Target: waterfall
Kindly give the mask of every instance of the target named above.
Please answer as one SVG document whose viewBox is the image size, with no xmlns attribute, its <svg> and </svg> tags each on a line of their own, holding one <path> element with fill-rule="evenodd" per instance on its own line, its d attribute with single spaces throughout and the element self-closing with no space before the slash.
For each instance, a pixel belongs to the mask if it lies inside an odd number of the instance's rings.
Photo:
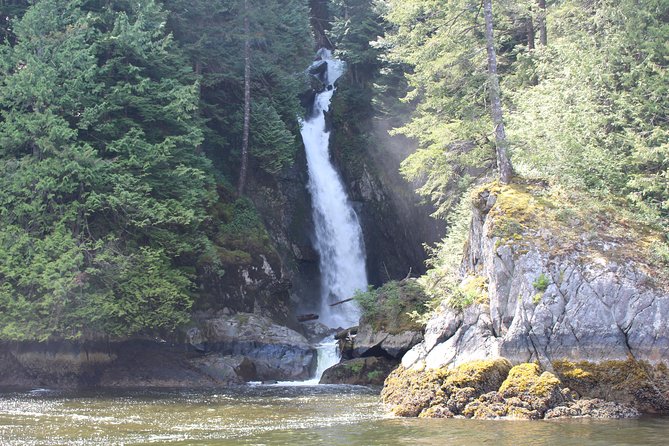
<svg viewBox="0 0 669 446">
<path fill-rule="evenodd" d="M 305 147 L 309 178 L 308 187 L 312 197 L 313 217 L 315 228 L 315 247 L 320 257 L 321 285 L 320 320 L 329 327 L 349 327 L 357 324 L 360 314 L 356 302 L 349 302 L 330 308 L 331 303 L 352 297 L 356 290 L 366 290 L 367 284 L 364 245 L 361 228 L 356 214 L 347 196 L 341 179 L 330 160 L 329 147 L 329 132 L 326 125 L 325 114 L 329 109 L 330 103 L 335 90 L 335 82 L 344 72 L 344 63 L 333 58 L 329 50 L 321 49 L 318 54 L 320 60 L 314 63 L 309 70 L 312 74 L 317 73 L 326 88 L 315 96 L 312 113 L 302 123 L 301 133 Z"/>
</svg>

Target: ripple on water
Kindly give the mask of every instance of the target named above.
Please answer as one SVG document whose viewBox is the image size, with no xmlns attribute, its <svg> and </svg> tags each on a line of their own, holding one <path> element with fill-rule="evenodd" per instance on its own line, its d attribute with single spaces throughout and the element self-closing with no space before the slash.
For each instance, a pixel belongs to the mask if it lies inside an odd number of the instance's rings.
<svg viewBox="0 0 669 446">
<path fill-rule="evenodd" d="M 375 391 L 347 386 L 289 387 L 267 386 L 250 386 L 216 391 L 137 390 L 44 393 L 20 392 L 0 394 L 0 442 L 3 446 L 108 445 L 162 444 L 223 446 L 228 445 L 289 444 L 295 446 L 319 444 L 336 445 L 379 445 L 492 444 L 499 446 L 524 444 L 533 445 L 664 445 L 669 437 L 669 423 L 666 418 L 597 422 L 591 420 L 546 422 L 397 419 L 385 416 Z"/>
</svg>

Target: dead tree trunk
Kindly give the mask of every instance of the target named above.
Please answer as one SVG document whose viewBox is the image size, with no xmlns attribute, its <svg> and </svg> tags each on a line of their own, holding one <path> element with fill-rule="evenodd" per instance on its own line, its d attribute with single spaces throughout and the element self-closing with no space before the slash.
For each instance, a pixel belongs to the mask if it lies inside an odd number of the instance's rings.
<svg viewBox="0 0 669 446">
<path fill-rule="evenodd" d="M 538 19 L 538 23 L 540 38 L 540 43 L 543 47 L 547 45 L 547 38 L 546 15 L 546 0 L 538 0 L 539 12 Z"/>
<path fill-rule="evenodd" d="M 497 72 L 497 62 L 494 44 L 492 7 L 492 0 L 484 0 L 485 31 L 488 62 L 488 70 L 489 86 L 491 105 L 491 113 L 494 127 L 497 161 L 501 182 L 508 185 L 513 175 L 513 169 L 508 154 L 508 142 L 506 138 L 502 111 L 499 82 Z"/>
<path fill-rule="evenodd" d="M 244 5 L 244 61 L 244 107 L 243 128 L 240 172 L 238 186 L 238 195 L 241 196 L 244 192 L 248 167 L 249 136 L 251 99 L 251 72 L 251 58 L 250 35 L 249 15 L 248 0 L 244 0 Z"/>
<path fill-rule="evenodd" d="M 526 23 L 527 35 L 528 50 L 534 50 L 535 48 L 535 36 L 534 23 L 531 13 L 528 18 Z"/>
</svg>

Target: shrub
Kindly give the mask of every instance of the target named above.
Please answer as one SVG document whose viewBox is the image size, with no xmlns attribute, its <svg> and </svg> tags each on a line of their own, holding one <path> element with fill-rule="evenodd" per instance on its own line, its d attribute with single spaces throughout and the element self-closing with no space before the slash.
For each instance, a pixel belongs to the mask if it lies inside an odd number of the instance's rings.
<svg viewBox="0 0 669 446">
<path fill-rule="evenodd" d="M 427 304 L 428 298 L 422 287 L 416 280 L 410 279 L 399 281 L 391 281 L 376 289 L 370 286 L 366 292 L 357 292 L 354 297 L 362 309 L 362 321 L 369 324 L 376 330 L 381 329 L 392 332 L 399 332 L 412 329 L 422 329 L 422 324 L 415 319 L 427 312 Z"/>
<path fill-rule="evenodd" d="M 533 286 L 537 291 L 542 292 L 546 291 L 550 283 L 550 281 L 549 277 L 542 273 L 533 283 Z"/>
</svg>

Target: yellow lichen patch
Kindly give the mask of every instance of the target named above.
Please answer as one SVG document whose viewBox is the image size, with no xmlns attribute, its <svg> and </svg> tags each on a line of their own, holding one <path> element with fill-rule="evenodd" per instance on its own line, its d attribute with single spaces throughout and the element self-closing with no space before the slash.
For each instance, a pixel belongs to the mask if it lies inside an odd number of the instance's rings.
<svg viewBox="0 0 669 446">
<path fill-rule="evenodd" d="M 479 392 L 487 392 L 496 390 L 506 377 L 511 369 L 511 363 L 505 359 L 496 359 L 494 360 L 483 360 L 466 363 L 452 370 L 444 382 L 444 387 L 455 387 L 460 388 L 471 387 L 475 389 Z"/>
<path fill-rule="evenodd" d="M 515 184 L 504 185 L 495 182 L 481 186 L 474 191 L 472 199 L 478 207 L 488 202 L 487 195 L 494 196 L 495 202 L 488 214 L 489 228 L 488 236 L 496 238 L 496 246 L 511 245 L 517 256 L 532 248 L 550 249 L 552 256 L 573 253 L 577 247 L 582 256 L 615 261 L 619 263 L 633 261 L 653 279 L 653 283 L 669 290 L 669 239 L 663 230 L 640 221 L 635 213 L 631 212 L 625 201 L 609 197 L 605 200 L 577 190 L 567 190 L 559 187 L 519 180 Z"/>
<path fill-rule="evenodd" d="M 584 397 L 599 398 L 633 405 L 643 412 L 669 413 L 669 374 L 664 364 L 653 365 L 631 359 L 620 361 L 606 361 L 595 363 L 585 361 L 573 362 L 565 360 L 555 361 L 553 365 L 557 374 L 568 387 Z"/>
<path fill-rule="evenodd" d="M 398 416 L 412 417 L 417 416 L 425 409 L 437 401 L 440 396 L 441 386 L 443 381 L 444 371 L 440 370 L 428 370 L 420 371 L 408 370 L 402 367 L 399 367 L 386 378 L 381 395 L 382 400 L 388 407 L 392 413 Z"/>
<path fill-rule="evenodd" d="M 553 366 L 556 371 L 559 375 L 563 377 L 563 380 L 587 380 L 592 378 L 593 374 L 579 367 L 575 363 L 565 360 L 559 360 L 553 362 Z"/>
<path fill-rule="evenodd" d="M 548 398 L 557 390 L 559 391 L 561 384 L 560 380 L 553 374 L 549 372 L 545 372 L 541 373 L 539 366 L 534 363 L 526 363 L 515 366 L 511 369 L 506 380 L 501 385 L 499 391 L 506 396 L 515 396 L 525 394 L 542 398 Z"/>
<path fill-rule="evenodd" d="M 459 289 L 462 293 L 467 301 L 473 303 L 480 304 L 489 303 L 488 286 L 488 282 L 486 277 L 475 275 L 467 275 L 459 285 Z"/>
</svg>

